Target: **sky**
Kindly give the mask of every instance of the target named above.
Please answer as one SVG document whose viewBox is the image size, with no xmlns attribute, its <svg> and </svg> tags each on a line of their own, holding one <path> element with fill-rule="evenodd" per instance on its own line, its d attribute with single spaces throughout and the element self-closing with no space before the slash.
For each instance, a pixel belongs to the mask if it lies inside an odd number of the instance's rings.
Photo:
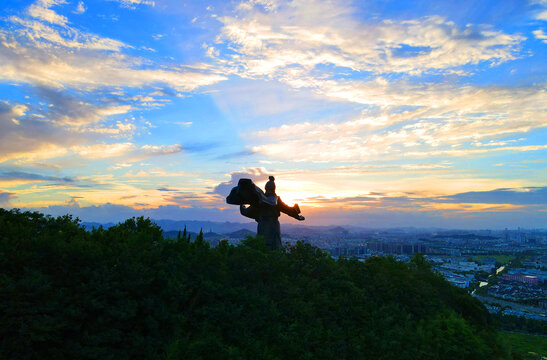
<svg viewBox="0 0 547 360">
<path fill-rule="evenodd" d="M 72 214 L 85 221 L 114 222 L 139 214 L 157 219 L 243 221 L 238 208 L 225 204 L 225 197 L 240 178 L 251 178 L 262 187 L 270 174 L 276 177 L 278 195 L 288 204 L 299 203 L 308 225 L 352 225 L 375 227 L 514 228 L 547 228 L 547 0 L 407 1 L 265 0 L 229 1 L 127 0 L 3 0 L 0 6 L 0 207 L 38 210 L 53 215 Z"/>
</svg>

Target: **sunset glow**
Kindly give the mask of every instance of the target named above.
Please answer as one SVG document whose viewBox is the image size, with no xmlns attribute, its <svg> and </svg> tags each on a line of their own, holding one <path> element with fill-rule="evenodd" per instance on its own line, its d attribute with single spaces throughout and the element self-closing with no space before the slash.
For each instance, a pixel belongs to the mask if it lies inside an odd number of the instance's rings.
<svg viewBox="0 0 547 360">
<path fill-rule="evenodd" d="M 369 226 L 509 227 L 547 227 L 547 1 L 437 1 L 299 1 L 257 0 L 226 2 L 142 1 L 4 0 L 0 20 L 0 207 L 34 209 L 57 215 L 71 213 L 90 221 L 114 221 L 140 214 L 158 219 L 241 221 L 238 209 L 225 204 L 225 196 L 241 177 L 251 178 L 262 188 L 270 175 L 276 176 L 277 192 L 289 206 L 298 201 L 309 225 L 346 224 Z"/>
</svg>

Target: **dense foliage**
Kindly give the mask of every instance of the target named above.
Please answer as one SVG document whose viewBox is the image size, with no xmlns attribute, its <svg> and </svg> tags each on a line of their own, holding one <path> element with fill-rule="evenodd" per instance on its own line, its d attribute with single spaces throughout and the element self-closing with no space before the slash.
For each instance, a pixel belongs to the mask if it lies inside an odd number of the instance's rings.
<svg viewBox="0 0 547 360">
<path fill-rule="evenodd" d="M 545 340 L 545 336 L 520 333 L 501 332 L 502 338 L 510 350 L 515 360 L 544 360 L 547 353 L 547 343 Z"/>
<path fill-rule="evenodd" d="M 522 316 L 518 317 L 513 315 L 507 315 L 498 313 L 491 315 L 498 328 L 505 331 L 514 332 L 521 332 L 531 334 L 535 334 L 547 336 L 547 321 L 531 319 L 528 319 Z"/>
<path fill-rule="evenodd" d="M 334 260 L 321 250 L 303 243 L 277 251 L 268 251 L 260 240 L 250 238 L 239 247 L 223 243 L 211 249 L 201 236 L 191 242 L 184 233 L 177 239 L 164 239 L 160 228 L 148 219 L 134 218 L 105 230 L 101 228 L 87 232 L 70 216 L 54 218 L 37 213 L 0 210 L 0 358 L 21 359 L 343 359 L 497 359 L 506 357 L 487 311 L 478 301 L 432 272 L 423 257 L 417 256 L 408 265 L 390 258 L 372 258 L 363 263 L 355 260 Z"/>
</svg>

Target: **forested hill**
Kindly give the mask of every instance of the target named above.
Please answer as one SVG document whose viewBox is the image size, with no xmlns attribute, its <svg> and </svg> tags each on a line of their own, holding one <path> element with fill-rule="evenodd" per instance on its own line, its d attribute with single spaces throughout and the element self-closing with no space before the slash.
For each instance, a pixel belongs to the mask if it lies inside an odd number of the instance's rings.
<svg viewBox="0 0 547 360">
<path fill-rule="evenodd" d="M 268 251 L 260 241 L 251 238 L 242 245 L 234 246 L 223 243 L 212 249 L 200 238 L 163 239 L 159 226 L 143 218 L 131 219 L 105 230 L 99 228 L 88 233 L 71 216 L 52 218 L 36 213 L 0 210 L 0 358 L 5 359 L 478 359 L 482 360 L 507 358 L 486 310 L 479 302 L 433 273 L 422 257 L 415 257 L 408 265 L 389 258 L 372 258 L 363 263 L 352 260 L 334 260 L 320 250 L 304 243 L 275 252 Z"/>
</svg>

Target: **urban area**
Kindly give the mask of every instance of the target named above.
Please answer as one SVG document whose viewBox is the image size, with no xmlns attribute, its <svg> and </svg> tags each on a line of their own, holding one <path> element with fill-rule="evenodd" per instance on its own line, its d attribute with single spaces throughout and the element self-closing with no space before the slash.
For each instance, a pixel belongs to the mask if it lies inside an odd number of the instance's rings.
<svg viewBox="0 0 547 360">
<path fill-rule="evenodd" d="M 547 230 L 516 229 L 494 230 L 467 230 L 416 229 L 412 228 L 373 230 L 355 227 L 312 227 L 288 225 L 283 229 L 283 242 L 291 244 L 301 241 L 305 241 L 326 251 L 334 257 L 356 258 L 362 261 L 373 256 L 391 256 L 400 261 L 409 261 L 416 253 L 424 254 L 434 270 L 443 275 L 446 280 L 459 287 L 467 289 L 470 293 L 484 303 L 490 312 L 547 321 L 546 279 L 547 275 Z M 221 234 L 211 231 L 204 232 L 204 237 L 213 246 L 223 239 L 235 245 L 247 236 L 256 234 L 247 227 L 233 232 Z"/>
</svg>

